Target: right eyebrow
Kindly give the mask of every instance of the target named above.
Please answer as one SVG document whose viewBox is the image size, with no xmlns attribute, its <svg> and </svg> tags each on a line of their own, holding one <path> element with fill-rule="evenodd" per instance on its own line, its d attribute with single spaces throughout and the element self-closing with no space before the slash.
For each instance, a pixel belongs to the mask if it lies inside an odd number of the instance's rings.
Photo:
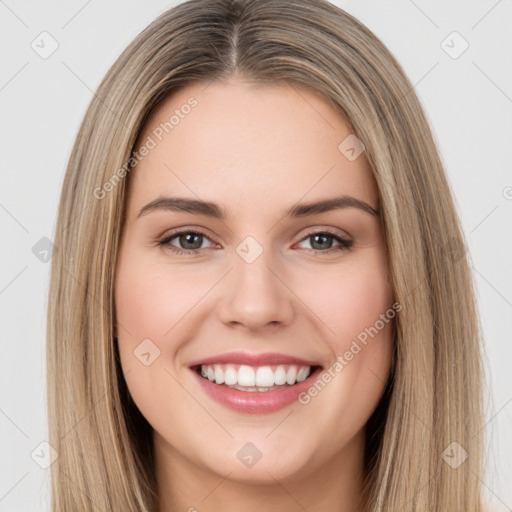
<svg viewBox="0 0 512 512">
<path fill-rule="evenodd" d="M 226 219 L 227 215 L 225 211 L 218 205 L 214 203 L 195 199 L 176 197 L 160 197 L 145 205 L 139 212 L 137 217 L 139 217 L 153 211 L 162 210 L 184 212 L 192 214 L 203 215 L 223 220 Z"/>
</svg>

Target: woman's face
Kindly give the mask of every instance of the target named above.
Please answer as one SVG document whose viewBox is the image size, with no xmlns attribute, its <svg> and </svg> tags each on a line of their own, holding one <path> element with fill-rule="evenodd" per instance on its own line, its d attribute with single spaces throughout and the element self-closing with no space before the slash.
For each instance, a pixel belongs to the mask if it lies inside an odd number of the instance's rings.
<svg viewBox="0 0 512 512">
<path fill-rule="evenodd" d="M 139 140 L 138 165 L 131 173 L 127 209 L 116 274 L 115 296 L 118 342 L 123 372 L 133 400 L 153 428 L 156 453 L 170 468 L 187 467 L 241 481 L 262 482 L 287 481 L 328 467 L 335 471 L 351 460 L 358 468 L 363 454 L 364 426 L 380 399 L 390 366 L 392 347 L 392 293 L 388 281 L 385 245 L 379 215 L 378 193 L 364 152 L 340 114 L 323 98 L 294 85 L 255 85 L 233 78 L 221 84 L 196 83 L 174 93 L 151 115 Z M 308 205 L 333 199 L 331 207 Z"/>
</svg>

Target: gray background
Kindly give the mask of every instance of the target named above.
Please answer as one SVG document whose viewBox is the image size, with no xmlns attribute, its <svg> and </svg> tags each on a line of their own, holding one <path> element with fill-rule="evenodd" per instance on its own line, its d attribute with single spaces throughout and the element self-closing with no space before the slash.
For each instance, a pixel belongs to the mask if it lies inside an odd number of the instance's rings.
<svg viewBox="0 0 512 512">
<path fill-rule="evenodd" d="M 2 328 L 0 373 L 0 511 L 48 511 L 49 501 L 49 470 L 39 467 L 51 460 L 47 446 L 39 444 L 47 440 L 45 365 L 45 325 L 49 264 L 37 258 L 32 249 L 44 236 L 52 240 L 56 211 L 65 168 L 79 124 L 96 87 L 112 63 L 134 36 L 174 2 L 164 1 L 45 1 L 0 0 L 0 126 L 1 154 L 0 223 L 2 245 L 0 269 L 0 305 Z M 484 487 L 493 511 L 512 511 L 512 380 L 510 376 L 512 360 L 511 330 L 512 326 L 511 222 L 512 218 L 512 4 L 510 0 L 452 1 L 400 0 L 386 1 L 335 1 L 374 31 L 398 58 L 408 74 L 426 110 L 438 142 L 468 238 L 486 343 L 488 382 L 486 401 L 487 417 L 485 427 L 488 461 Z M 51 48 L 51 38 L 39 35 L 46 30 L 59 45 L 53 54 L 44 59 L 30 45 Z M 458 56 L 467 41 L 468 49 Z"/>
</svg>

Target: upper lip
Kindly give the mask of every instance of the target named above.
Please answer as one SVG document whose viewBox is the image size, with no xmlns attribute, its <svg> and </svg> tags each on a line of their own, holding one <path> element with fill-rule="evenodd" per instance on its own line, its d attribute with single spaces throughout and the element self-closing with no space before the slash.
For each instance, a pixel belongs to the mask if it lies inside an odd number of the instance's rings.
<svg viewBox="0 0 512 512">
<path fill-rule="evenodd" d="M 216 355 L 189 363 L 189 367 L 195 367 L 200 365 L 223 364 L 236 364 L 252 366 L 266 366 L 284 364 L 292 364 L 304 366 L 321 366 L 318 362 L 309 361 L 301 358 L 275 352 L 269 352 L 257 354 L 253 354 L 246 352 L 231 352 L 217 355 Z"/>
</svg>

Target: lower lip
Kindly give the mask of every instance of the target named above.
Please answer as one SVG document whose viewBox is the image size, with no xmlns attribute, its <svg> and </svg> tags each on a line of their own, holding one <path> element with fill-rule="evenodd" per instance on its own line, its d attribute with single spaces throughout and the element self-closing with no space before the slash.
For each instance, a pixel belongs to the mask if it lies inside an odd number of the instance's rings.
<svg viewBox="0 0 512 512">
<path fill-rule="evenodd" d="M 298 400 L 298 395 L 309 388 L 317 375 L 322 371 L 322 367 L 317 367 L 306 380 L 291 386 L 286 386 L 281 389 L 263 392 L 246 392 L 220 385 L 202 377 L 196 371 L 192 370 L 206 394 L 219 403 L 229 408 L 240 412 L 256 414 L 274 412 L 284 408 L 289 405 Z"/>
</svg>

